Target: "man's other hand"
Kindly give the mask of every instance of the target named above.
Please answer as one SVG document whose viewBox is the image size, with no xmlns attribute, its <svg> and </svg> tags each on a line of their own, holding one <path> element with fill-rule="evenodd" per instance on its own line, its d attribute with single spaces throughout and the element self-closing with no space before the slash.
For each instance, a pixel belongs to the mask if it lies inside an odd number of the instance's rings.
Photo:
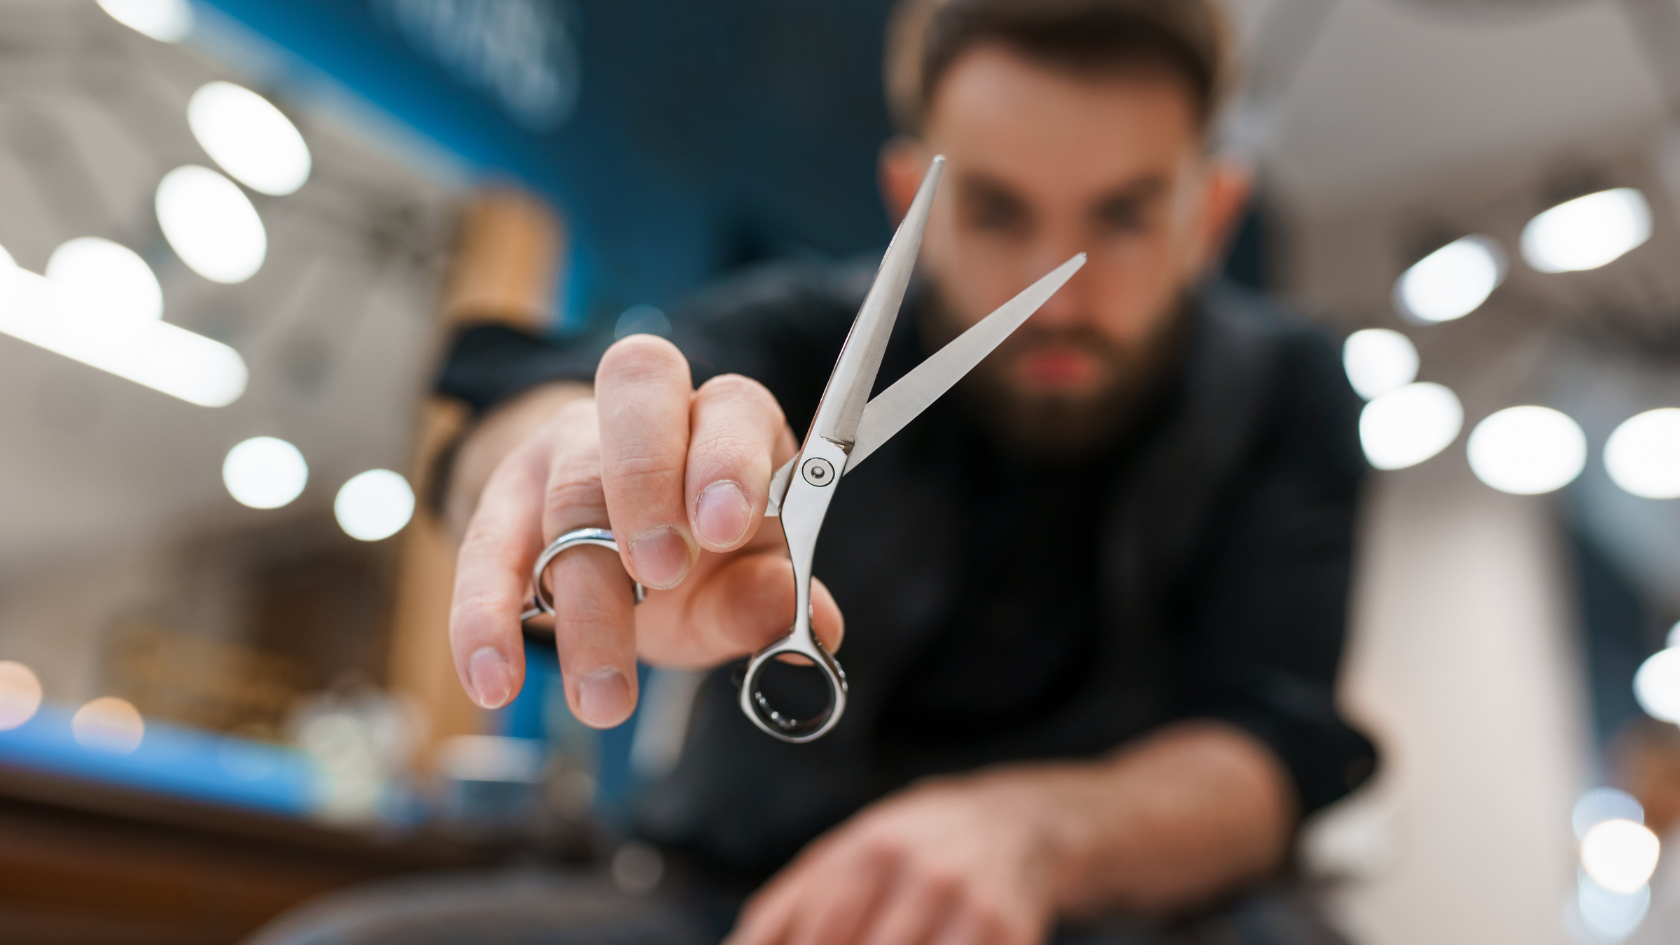
<svg viewBox="0 0 1680 945">
<path fill-rule="evenodd" d="M 461 450 L 449 506 L 454 520 L 464 521 L 449 631 L 455 665 L 468 694 L 486 709 L 506 704 L 523 685 L 524 659 L 519 616 L 528 594 L 532 566 L 543 548 L 560 535 L 583 527 L 611 528 L 620 554 L 588 547 L 570 551 L 549 566 L 547 578 L 556 610 L 555 636 L 568 704 L 577 717 L 596 727 L 623 723 L 636 705 L 636 660 L 701 668 L 752 652 L 782 636 L 794 620 L 794 585 L 781 528 L 763 521 L 772 471 L 798 450 L 777 402 L 761 384 L 736 375 L 717 376 L 694 390 L 687 361 L 672 343 L 640 334 L 614 344 L 600 362 L 592 394 L 585 385 L 559 385 L 534 391 L 491 415 Z M 814 630 L 831 651 L 841 643 L 841 613 L 826 589 L 813 581 Z M 633 605 L 630 576 L 649 590 L 643 605 Z"/>
<path fill-rule="evenodd" d="M 815 842 L 749 901 L 727 945 L 1030 945 L 1044 939 L 1052 919 L 1054 873 L 1046 831 L 1031 811 L 1040 798 L 1009 777 L 984 777 L 927 783 L 880 802 Z"/>
</svg>

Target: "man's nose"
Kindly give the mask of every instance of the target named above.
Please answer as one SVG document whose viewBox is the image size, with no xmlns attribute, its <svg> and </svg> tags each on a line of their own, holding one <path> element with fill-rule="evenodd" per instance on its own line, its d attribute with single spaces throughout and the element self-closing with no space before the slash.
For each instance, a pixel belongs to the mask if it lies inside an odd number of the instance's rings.
<svg viewBox="0 0 1680 945">
<path fill-rule="evenodd" d="M 1091 282 L 1084 271 L 1077 273 L 1055 294 L 1046 301 L 1032 317 L 1033 322 L 1042 327 L 1069 327 L 1086 324 L 1090 319 L 1088 287 Z M 1047 272 L 1074 254 L 1070 253 L 1043 269 Z"/>
</svg>

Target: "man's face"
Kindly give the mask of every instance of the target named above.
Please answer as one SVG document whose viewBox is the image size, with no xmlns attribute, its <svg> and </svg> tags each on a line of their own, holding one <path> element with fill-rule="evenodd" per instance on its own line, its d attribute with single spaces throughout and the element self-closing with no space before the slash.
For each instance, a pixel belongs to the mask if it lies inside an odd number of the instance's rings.
<svg viewBox="0 0 1680 945">
<path fill-rule="evenodd" d="M 976 371 L 975 382 L 1021 441 L 1073 446 L 1100 434 L 1143 381 L 1174 321 L 1184 289 L 1209 263 L 1247 193 L 1242 176 L 1205 158 L 1187 83 L 1163 66 L 1087 75 L 1041 64 L 999 44 L 982 44 L 961 56 L 943 77 L 928 108 L 923 138 L 887 149 L 882 177 L 890 200 L 902 213 L 933 154 L 945 154 L 948 168 L 925 238 L 921 263 L 936 292 L 929 340 L 942 344 L 1079 251 L 1089 255 L 1088 265 Z"/>
</svg>

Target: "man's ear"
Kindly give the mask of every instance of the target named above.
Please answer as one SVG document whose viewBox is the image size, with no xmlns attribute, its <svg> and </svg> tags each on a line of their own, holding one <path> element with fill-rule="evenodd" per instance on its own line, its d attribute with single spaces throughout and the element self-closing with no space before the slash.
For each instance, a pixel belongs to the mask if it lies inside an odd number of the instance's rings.
<svg viewBox="0 0 1680 945">
<path fill-rule="evenodd" d="M 890 221 L 895 228 L 907 213 L 926 171 L 928 161 L 918 140 L 905 136 L 897 136 L 888 141 L 882 148 L 879 161 L 879 184 Z"/>
<path fill-rule="evenodd" d="M 1198 236 L 1199 271 L 1207 272 L 1219 266 L 1248 207 L 1254 184 L 1254 174 L 1247 165 L 1235 161 L 1215 159 L 1210 166 Z"/>
</svg>

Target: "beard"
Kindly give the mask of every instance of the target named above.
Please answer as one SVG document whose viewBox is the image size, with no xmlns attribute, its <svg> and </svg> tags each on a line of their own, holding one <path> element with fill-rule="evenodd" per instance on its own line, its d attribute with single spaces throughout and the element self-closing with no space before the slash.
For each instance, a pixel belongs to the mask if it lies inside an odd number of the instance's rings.
<svg viewBox="0 0 1680 945">
<path fill-rule="evenodd" d="M 1030 318 L 957 384 L 953 392 L 959 408 L 976 417 L 1001 448 L 1045 462 L 1062 463 L 1088 458 L 1112 449 L 1150 414 L 1169 376 L 1182 361 L 1192 321 L 1186 299 L 1174 300 L 1174 313 L 1158 321 L 1156 329 L 1137 344 L 1125 346 L 1088 325 L 1040 328 Z M 1026 389 L 1010 375 L 1014 366 L 1037 353 L 1074 350 L 1097 363 L 1096 381 L 1076 391 Z M 970 325 L 955 317 L 932 281 L 922 287 L 920 331 L 927 351 L 933 352 L 956 337 Z"/>
</svg>

